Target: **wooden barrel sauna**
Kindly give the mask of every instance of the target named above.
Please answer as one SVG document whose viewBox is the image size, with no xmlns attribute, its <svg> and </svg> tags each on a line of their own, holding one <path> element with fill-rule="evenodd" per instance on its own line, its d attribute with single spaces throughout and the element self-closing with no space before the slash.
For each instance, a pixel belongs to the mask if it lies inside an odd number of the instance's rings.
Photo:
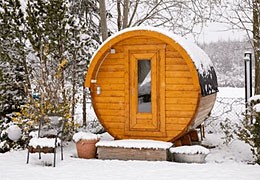
<svg viewBox="0 0 260 180">
<path fill-rule="evenodd" d="M 105 41 L 93 55 L 85 80 L 85 87 L 89 89 L 91 94 L 93 106 L 96 114 L 100 122 L 109 133 L 117 139 L 150 139 L 166 141 L 175 141 L 192 130 L 200 125 L 208 116 L 213 107 L 218 89 L 216 73 L 210 60 L 203 50 L 193 43 L 171 33 L 157 28 L 147 27 L 136 27 L 123 30 L 112 36 Z"/>
</svg>

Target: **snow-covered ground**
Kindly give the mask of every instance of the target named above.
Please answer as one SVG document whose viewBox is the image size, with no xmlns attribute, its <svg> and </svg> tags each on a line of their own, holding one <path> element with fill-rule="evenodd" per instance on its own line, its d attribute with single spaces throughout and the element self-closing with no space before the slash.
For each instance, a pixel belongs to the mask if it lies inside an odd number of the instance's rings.
<svg viewBox="0 0 260 180">
<path fill-rule="evenodd" d="M 224 141 L 219 134 L 206 134 L 206 139 L 201 143 L 210 147 L 212 147 L 206 159 L 206 164 L 193 164 L 169 162 L 147 161 L 128 161 L 91 159 L 91 160 L 77 158 L 75 143 L 71 142 L 66 145 L 64 149 L 64 159 L 62 162 L 59 157 L 60 151 L 57 152 L 57 159 L 55 169 L 51 166 L 53 159 L 53 154 L 43 154 L 41 160 L 38 159 L 38 154 L 31 154 L 29 164 L 26 164 L 27 151 L 25 150 L 8 152 L 4 154 L 0 154 L 0 180 L 9 180 L 24 179 L 28 180 L 55 179 L 80 179 L 97 180 L 102 179 L 107 180 L 114 179 L 127 180 L 138 179 L 143 180 L 176 179 L 201 180 L 205 179 L 210 180 L 218 180 L 222 179 L 233 180 L 256 180 L 260 179 L 260 166 L 250 164 L 253 160 L 252 154 L 249 146 L 243 142 L 238 140 L 234 140 L 229 144 L 227 145 L 223 143 Z M 242 98 L 244 97 L 244 93 L 243 89 L 225 88 L 220 88 L 219 96 L 224 97 L 237 97 Z"/>
<path fill-rule="evenodd" d="M 244 98 L 245 96 L 245 88 L 240 88 L 224 87 L 219 87 L 219 91 L 217 95 L 217 97 L 221 97 L 234 98 Z"/>
<path fill-rule="evenodd" d="M 68 179 L 109 180 L 133 180 L 131 179 L 149 180 L 174 179 L 201 180 L 205 179 L 210 180 L 218 180 L 222 179 L 235 180 L 258 180 L 260 176 L 260 165 L 251 165 L 247 163 L 251 158 L 250 148 L 242 142 L 238 141 L 233 142 L 230 146 L 223 145 L 222 140 L 217 135 L 209 134 L 203 143 L 217 147 L 209 150 L 210 152 L 206 159 L 206 164 L 191 164 L 170 162 L 148 161 L 128 161 L 91 159 L 91 160 L 76 158 L 76 150 L 75 143 L 69 143 L 65 148 L 65 154 L 63 162 L 59 158 L 59 150 L 55 168 L 51 166 L 53 158 L 53 154 L 43 154 L 41 160 L 38 159 L 38 154 L 31 154 L 29 164 L 26 164 L 27 151 L 16 151 L 0 154 L 0 179 L 3 180 L 24 179 L 29 180 L 53 179 L 60 180 Z"/>
</svg>

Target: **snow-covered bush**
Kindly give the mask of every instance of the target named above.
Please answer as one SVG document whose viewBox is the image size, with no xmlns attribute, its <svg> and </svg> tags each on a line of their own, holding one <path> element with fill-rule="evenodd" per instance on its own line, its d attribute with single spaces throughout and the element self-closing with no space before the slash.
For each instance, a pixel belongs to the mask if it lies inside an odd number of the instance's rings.
<svg viewBox="0 0 260 180">
<path fill-rule="evenodd" d="M 12 118 L 13 121 L 16 122 L 24 124 L 23 128 L 26 128 L 25 131 L 28 132 L 37 127 L 41 118 L 46 115 L 56 114 L 61 116 L 67 119 L 64 134 L 65 132 L 66 138 L 64 139 L 68 140 L 71 140 L 74 133 L 74 126 L 73 122 L 70 121 L 71 117 L 70 110 L 70 106 L 68 103 L 60 102 L 55 102 L 55 103 L 48 100 L 43 101 L 41 100 L 36 100 L 30 99 L 26 104 L 21 107 L 21 111 L 20 113 L 16 113 L 17 116 Z"/>
<path fill-rule="evenodd" d="M 26 146 L 28 139 L 27 133 L 24 130 L 28 129 L 26 128 L 22 129 L 23 125 L 21 124 L 15 123 L 11 121 L 12 120 L 6 118 L 2 118 L 0 121 L 0 153 L 3 153 L 9 151 L 13 149 L 24 149 Z"/>
<path fill-rule="evenodd" d="M 233 141 L 236 137 L 235 136 L 236 133 L 235 133 L 237 129 L 238 126 L 239 128 L 239 125 L 234 123 L 235 122 L 233 122 L 228 118 L 227 117 L 224 121 L 220 122 L 220 126 L 224 134 L 224 137 L 221 138 L 225 141 L 223 142 L 226 146 L 227 145 L 233 142 Z"/>
<path fill-rule="evenodd" d="M 87 127 L 86 125 L 86 129 L 92 133 L 96 134 L 100 134 L 105 132 L 105 130 L 103 126 L 102 126 L 98 120 L 98 119 L 95 118 L 93 121 L 88 122 Z"/>
<path fill-rule="evenodd" d="M 256 163 L 260 164 L 260 107 L 259 109 L 260 101 L 260 96 L 258 95 L 251 97 L 249 100 L 250 103 L 248 108 L 248 112 L 245 117 L 245 120 L 242 127 L 239 127 L 238 136 L 252 147 L 252 151 L 255 156 L 256 160 Z"/>
<path fill-rule="evenodd" d="M 20 138 L 22 134 L 21 128 L 19 126 L 15 125 L 12 125 L 8 127 L 7 130 L 7 134 L 9 139 L 15 142 L 17 142 Z"/>
</svg>

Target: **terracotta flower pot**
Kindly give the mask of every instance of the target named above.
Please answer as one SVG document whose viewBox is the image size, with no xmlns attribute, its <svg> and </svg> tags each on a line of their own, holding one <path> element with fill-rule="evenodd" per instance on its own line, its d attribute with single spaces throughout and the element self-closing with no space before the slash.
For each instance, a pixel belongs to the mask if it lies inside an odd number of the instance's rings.
<svg viewBox="0 0 260 180">
<path fill-rule="evenodd" d="M 79 159 L 80 158 L 84 158 L 89 159 L 96 158 L 96 154 L 97 150 L 95 145 L 99 140 L 100 139 L 96 140 L 96 139 L 94 140 L 81 140 L 76 143 L 77 151 Z"/>
</svg>

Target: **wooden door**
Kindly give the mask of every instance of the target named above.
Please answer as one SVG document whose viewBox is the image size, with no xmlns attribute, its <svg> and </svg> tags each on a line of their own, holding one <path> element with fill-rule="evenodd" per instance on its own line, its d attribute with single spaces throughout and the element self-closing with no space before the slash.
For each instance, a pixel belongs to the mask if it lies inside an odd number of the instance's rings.
<svg viewBox="0 0 260 180">
<path fill-rule="evenodd" d="M 127 49 L 127 54 L 129 73 L 128 72 L 129 84 L 128 91 L 129 97 L 129 114 L 125 129 L 127 134 L 131 135 L 142 136 L 162 136 L 165 132 L 164 104 L 165 90 L 163 87 L 165 80 L 163 72 L 165 68 L 165 58 L 164 54 L 165 50 L 163 48 L 151 46 L 132 46 Z"/>
</svg>

